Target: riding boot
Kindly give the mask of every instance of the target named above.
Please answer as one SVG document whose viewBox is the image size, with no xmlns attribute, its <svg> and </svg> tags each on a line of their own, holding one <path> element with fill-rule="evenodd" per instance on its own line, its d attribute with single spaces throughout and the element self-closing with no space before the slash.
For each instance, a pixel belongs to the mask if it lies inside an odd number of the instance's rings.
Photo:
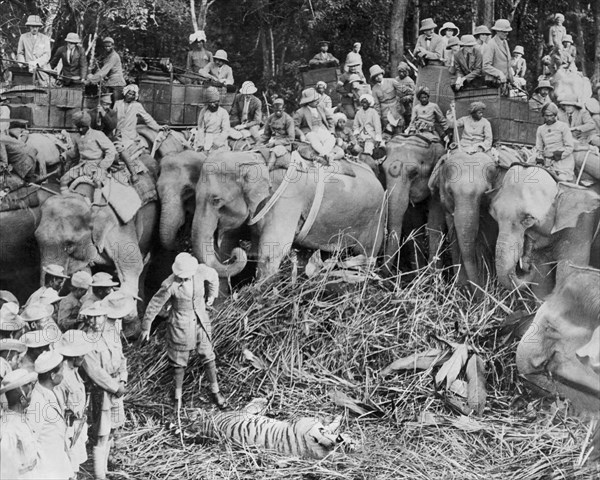
<svg viewBox="0 0 600 480">
<path fill-rule="evenodd" d="M 174 393 L 174 397 L 176 401 L 180 401 L 182 398 L 183 383 L 185 370 L 183 367 L 173 367 L 174 388 L 175 386 Z"/>
<path fill-rule="evenodd" d="M 94 446 L 93 449 L 94 473 L 94 480 L 106 480 L 106 461 L 107 457 L 106 452 L 106 448 L 103 446 Z"/>
<path fill-rule="evenodd" d="M 219 389 L 215 360 L 207 362 L 204 366 L 206 376 L 209 383 L 210 388 L 210 392 L 209 396 L 212 403 L 222 410 L 228 408 L 227 402 L 223 395 L 220 393 Z"/>
</svg>

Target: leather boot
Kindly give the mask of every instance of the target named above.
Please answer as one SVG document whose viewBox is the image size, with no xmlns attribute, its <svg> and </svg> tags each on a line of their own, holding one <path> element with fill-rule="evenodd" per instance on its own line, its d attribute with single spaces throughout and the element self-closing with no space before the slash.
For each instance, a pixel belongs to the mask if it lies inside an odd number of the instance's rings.
<svg viewBox="0 0 600 480">
<path fill-rule="evenodd" d="M 215 360 L 209 362 L 204 365 L 205 374 L 209 383 L 210 388 L 210 392 L 209 397 L 211 402 L 216 405 L 219 409 L 223 410 L 228 408 L 227 402 L 223 395 L 219 392 L 219 388 Z"/>
<path fill-rule="evenodd" d="M 182 397 L 183 383 L 185 369 L 181 367 L 173 367 L 174 389 L 174 398 L 176 402 L 181 401 Z"/>
<path fill-rule="evenodd" d="M 106 449 L 103 447 L 94 446 L 93 449 L 94 475 L 94 480 L 106 480 L 106 459 L 107 461 Z"/>
</svg>

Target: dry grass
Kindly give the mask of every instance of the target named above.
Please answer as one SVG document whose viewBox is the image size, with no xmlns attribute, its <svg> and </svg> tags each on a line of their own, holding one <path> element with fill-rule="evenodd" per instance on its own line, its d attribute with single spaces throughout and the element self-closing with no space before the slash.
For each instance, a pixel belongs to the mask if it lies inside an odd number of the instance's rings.
<svg viewBox="0 0 600 480">
<path fill-rule="evenodd" d="M 300 278 L 292 284 L 289 267 L 269 282 L 247 286 L 212 314 L 222 389 L 236 406 L 244 405 L 253 397 L 270 395 L 270 415 L 283 419 L 298 416 L 330 417 L 345 411 L 331 401 L 331 391 L 343 392 L 378 414 L 360 417 L 346 410 L 344 429 L 361 443 L 357 452 L 321 462 L 285 458 L 261 452 L 232 452 L 226 445 L 181 445 L 180 440 L 166 425 L 175 419 L 170 402 L 171 382 L 160 327 L 150 343 L 139 350 L 132 346 L 127 348 L 130 368 L 130 392 L 125 399 L 129 419 L 116 447 L 117 467 L 128 478 L 243 479 L 523 479 L 596 478 L 600 471 L 596 465 L 582 465 L 590 423 L 567 415 L 562 403 L 552 405 L 529 397 L 513 366 L 515 345 L 497 333 L 508 312 L 524 307 L 521 302 L 511 299 L 502 291 L 491 286 L 482 300 L 471 302 L 439 272 L 424 270 L 416 272 L 413 281 L 405 284 L 401 277 L 385 282 L 370 280 L 352 285 L 337 283 L 324 275 L 311 279 Z M 436 392 L 431 371 L 400 372 L 383 378 L 378 373 L 396 358 L 444 345 L 443 340 L 467 344 L 486 361 L 488 401 L 483 415 L 469 422 L 451 409 L 443 392 Z M 198 388 L 201 369 L 195 360 L 186 377 L 184 424 L 193 408 L 208 408 L 205 388 Z M 251 362 L 242 353 L 246 348 L 258 358 Z"/>
</svg>

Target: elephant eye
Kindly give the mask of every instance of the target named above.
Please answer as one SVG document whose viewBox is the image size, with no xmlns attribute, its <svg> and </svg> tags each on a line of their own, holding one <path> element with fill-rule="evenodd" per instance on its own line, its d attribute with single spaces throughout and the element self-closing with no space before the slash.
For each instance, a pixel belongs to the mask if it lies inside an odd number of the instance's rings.
<svg viewBox="0 0 600 480">
<path fill-rule="evenodd" d="M 523 225 L 526 227 L 530 227 L 535 223 L 535 219 L 534 217 L 530 215 L 526 215 L 523 219 L 522 221 L 522 225 Z"/>
<path fill-rule="evenodd" d="M 214 206 L 218 206 L 222 203 L 222 199 L 220 197 L 216 196 L 212 196 L 210 200 L 210 203 Z"/>
</svg>

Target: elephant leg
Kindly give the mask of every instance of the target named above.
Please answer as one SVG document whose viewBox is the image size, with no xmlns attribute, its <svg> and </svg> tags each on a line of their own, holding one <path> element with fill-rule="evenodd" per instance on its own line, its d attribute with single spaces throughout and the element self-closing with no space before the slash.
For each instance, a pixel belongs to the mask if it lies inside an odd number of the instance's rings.
<svg viewBox="0 0 600 480">
<path fill-rule="evenodd" d="M 116 232 L 108 239 L 106 247 L 108 255 L 114 263 L 117 273 L 122 285 L 126 285 L 137 294 L 138 282 L 143 271 L 144 265 L 143 257 L 139 247 L 137 238 L 132 224 L 118 228 Z"/>
<path fill-rule="evenodd" d="M 301 206 L 297 206 L 291 211 L 286 212 L 273 210 L 267 217 L 260 237 L 258 255 L 257 278 L 260 280 L 264 279 L 278 271 L 281 262 L 290 250 L 292 246 L 301 211 Z"/>
<path fill-rule="evenodd" d="M 442 246 L 442 241 L 445 221 L 443 208 L 440 201 L 439 196 L 435 195 L 431 197 L 430 196 L 427 228 L 429 241 L 429 262 L 434 264 L 434 267 L 438 269 L 442 267 L 442 263 L 440 255 L 440 251 Z"/>
<path fill-rule="evenodd" d="M 460 250 L 456 234 L 454 223 L 454 218 L 452 213 L 447 212 L 445 215 L 446 219 L 446 223 L 450 239 L 450 248 L 454 273 L 454 274 L 458 276 L 458 283 L 462 285 L 467 283 L 467 279 L 466 274 L 463 269 L 461 265 L 461 259 Z"/>
</svg>

